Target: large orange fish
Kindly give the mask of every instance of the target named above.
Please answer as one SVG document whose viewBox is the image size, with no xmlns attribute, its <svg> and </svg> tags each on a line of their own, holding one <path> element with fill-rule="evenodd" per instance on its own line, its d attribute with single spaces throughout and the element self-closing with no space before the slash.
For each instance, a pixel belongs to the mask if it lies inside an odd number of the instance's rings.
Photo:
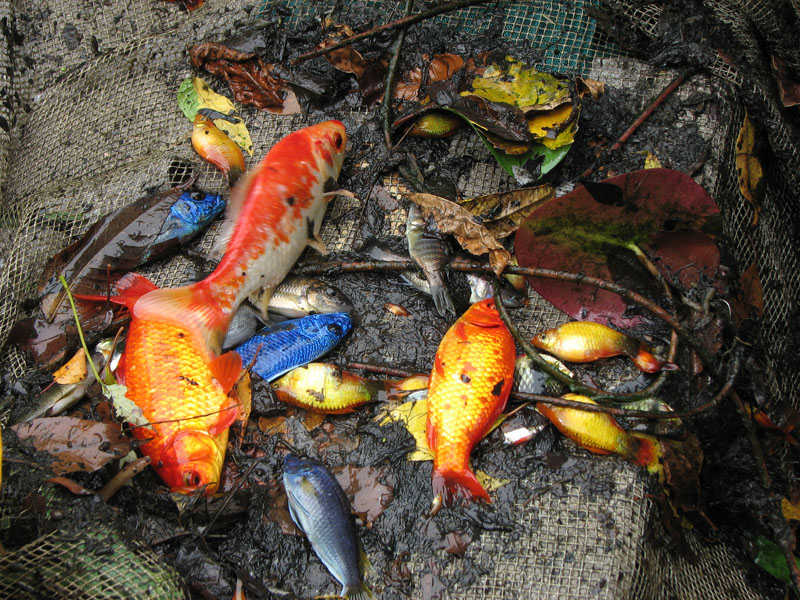
<svg viewBox="0 0 800 600">
<path fill-rule="evenodd" d="M 441 495 L 444 502 L 480 498 L 490 503 L 490 498 L 469 467 L 469 459 L 472 448 L 489 430 L 503 410 L 512 387 L 515 362 L 515 342 L 496 310 L 494 299 L 490 298 L 474 304 L 457 320 L 444 336 L 437 351 L 429 382 L 427 428 L 427 440 L 434 457 L 432 484 L 434 497 Z"/>
<path fill-rule="evenodd" d="M 339 175 L 347 139 L 343 124 L 333 120 L 293 132 L 277 143 L 254 171 L 233 190 L 225 240 L 225 254 L 214 272 L 201 282 L 175 289 L 158 289 L 143 277 L 130 274 L 120 289 L 120 295 L 110 300 L 130 307 L 132 317 L 119 377 L 128 388 L 127 395 L 142 411 L 154 429 L 137 428 L 134 435 L 147 440 L 141 451 L 150 456 L 157 472 L 173 491 L 187 492 L 203 488 L 207 495 L 216 491 L 226 446 L 228 428 L 237 416 L 237 405 L 228 395 L 243 367 L 236 353 L 218 354 L 232 315 L 247 295 L 278 286 L 307 244 L 318 245 L 319 226 L 331 195 L 324 186 Z"/>
<path fill-rule="evenodd" d="M 564 360 L 571 362 L 589 362 L 602 358 L 623 355 L 629 356 L 640 370 L 651 373 L 664 369 L 673 369 L 676 365 L 659 361 L 642 342 L 601 324 L 587 321 L 572 321 L 537 334 L 532 340 L 534 345 Z"/>
</svg>

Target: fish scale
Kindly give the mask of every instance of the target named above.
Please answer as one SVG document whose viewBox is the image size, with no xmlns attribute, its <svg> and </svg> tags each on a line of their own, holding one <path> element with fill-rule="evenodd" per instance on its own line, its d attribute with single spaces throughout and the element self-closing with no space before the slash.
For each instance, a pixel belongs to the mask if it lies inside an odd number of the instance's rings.
<svg viewBox="0 0 800 600">
<path fill-rule="evenodd" d="M 472 305 L 448 331 L 439 345 L 430 379 L 428 398 L 427 437 L 429 446 L 434 455 L 434 467 L 432 479 L 434 496 L 441 493 L 446 504 L 456 498 L 466 499 L 479 498 L 490 501 L 488 495 L 469 468 L 469 459 L 472 448 L 489 430 L 504 408 L 513 383 L 515 356 L 514 340 L 497 313 L 493 298 Z"/>
</svg>

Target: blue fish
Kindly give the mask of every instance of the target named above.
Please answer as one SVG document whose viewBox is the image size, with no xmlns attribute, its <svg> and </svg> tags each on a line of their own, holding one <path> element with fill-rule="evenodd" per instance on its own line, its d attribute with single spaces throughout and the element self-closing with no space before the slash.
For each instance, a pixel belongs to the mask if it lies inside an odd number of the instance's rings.
<svg viewBox="0 0 800 600">
<path fill-rule="evenodd" d="M 372 568 L 360 542 L 348 500 L 341 486 L 323 464 L 313 459 L 302 458 L 290 453 L 285 457 L 283 465 L 283 482 L 287 495 L 289 511 L 294 522 L 306 535 L 314 551 L 328 570 L 342 586 L 340 596 L 354 600 L 362 600 L 376 597 L 364 581 L 365 574 Z"/>
<path fill-rule="evenodd" d="M 250 365 L 257 353 L 252 370 L 266 381 L 271 381 L 293 369 L 313 361 L 333 349 L 346 335 L 352 327 L 352 321 L 349 313 L 330 313 L 312 315 L 267 326 L 247 341 L 236 347 L 235 351 L 241 356 L 243 365 Z"/>
<path fill-rule="evenodd" d="M 187 191 L 182 193 L 180 197 L 171 206 L 157 235 L 153 241 L 144 259 L 147 260 L 158 254 L 160 246 L 165 245 L 184 244 L 209 224 L 225 209 L 226 203 L 220 194 L 205 194 Z"/>
</svg>

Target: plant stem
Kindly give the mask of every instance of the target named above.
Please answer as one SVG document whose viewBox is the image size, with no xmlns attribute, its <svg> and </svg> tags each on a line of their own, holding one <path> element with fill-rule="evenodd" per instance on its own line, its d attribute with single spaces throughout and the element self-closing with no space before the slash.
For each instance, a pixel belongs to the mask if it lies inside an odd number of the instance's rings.
<svg viewBox="0 0 800 600">
<path fill-rule="evenodd" d="M 456 0 L 413 15 L 408 16 L 355 35 L 329 46 L 302 54 L 292 60 L 290 64 L 295 65 L 310 59 L 317 57 L 337 49 L 345 47 L 355 42 L 387 30 L 407 27 L 421 21 L 444 13 L 471 6 L 481 4 L 510 2 L 513 0 Z"/>
<path fill-rule="evenodd" d="M 398 33 L 392 51 L 392 56 L 387 71 L 382 109 L 382 120 L 385 142 L 388 150 L 391 152 L 393 148 L 391 137 L 392 103 L 392 99 L 394 94 L 395 79 L 403 45 L 405 40 L 407 29 L 403 27 Z M 406 0 L 404 14 L 404 18 L 408 18 L 411 14 L 413 7 L 413 0 Z"/>
</svg>

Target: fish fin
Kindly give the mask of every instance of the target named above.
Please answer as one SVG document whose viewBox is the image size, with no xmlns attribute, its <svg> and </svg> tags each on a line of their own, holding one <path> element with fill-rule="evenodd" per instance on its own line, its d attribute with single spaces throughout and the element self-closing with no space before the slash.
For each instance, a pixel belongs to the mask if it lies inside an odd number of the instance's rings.
<svg viewBox="0 0 800 600">
<path fill-rule="evenodd" d="M 239 414 L 239 405 L 232 399 L 220 409 L 217 421 L 208 428 L 209 435 L 215 436 L 226 430 L 236 421 Z"/>
<path fill-rule="evenodd" d="M 244 173 L 244 172 L 239 166 L 235 165 L 231 166 L 228 175 L 229 188 L 233 188 Z"/>
<path fill-rule="evenodd" d="M 239 354 L 233 351 L 229 351 L 214 359 L 209 365 L 209 369 L 214 377 L 221 385 L 225 394 L 228 394 L 238 380 L 243 370 L 242 360 Z"/>
<path fill-rule="evenodd" d="M 638 448 L 631 461 L 640 466 L 646 467 L 649 472 L 656 474 L 663 474 L 663 469 L 661 463 L 662 451 L 661 442 L 653 436 L 632 432 L 631 436 L 639 442 Z"/>
<path fill-rule="evenodd" d="M 432 489 L 434 497 L 441 494 L 445 504 L 450 504 L 455 500 L 467 501 L 481 499 L 490 504 L 491 499 L 472 471 L 465 469 L 461 471 L 434 468 L 432 475 Z"/>
<path fill-rule="evenodd" d="M 328 252 L 327 248 L 319 233 L 318 228 L 312 219 L 307 219 L 308 235 L 307 245 L 313 248 L 323 255 L 326 255 Z"/>
<path fill-rule="evenodd" d="M 112 296 L 104 295 L 92 295 L 74 294 L 74 297 L 80 300 L 103 302 L 108 301 L 125 306 L 130 309 L 143 295 L 160 288 L 144 276 L 134 272 L 129 272 L 116 283 L 117 294 Z"/>
<path fill-rule="evenodd" d="M 349 600 L 367 600 L 376 599 L 375 595 L 365 582 L 361 581 L 358 585 L 352 586 L 343 586 L 340 596 Z"/>
<path fill-rule="evenodd" d="M 136 303 L 133 310 L 134 317 L 141 319 L 165 321 L 195 332 L 202 343 L 216 353 L 220 352 L 230 319 L 222 310 L 215 299 L 208 291 L 203 281 L 196 284 L 175 288 L 163 288 L 149 294 Z"/>
<path fill-rule="evenodd" d="M 443 285 L 431 285 L 431 291 L 436 309 L 439 315 L 445 318 L 449 315 L 456 316 L 456 310 L 452 298 L 446 285 L 442 284 Z"/>
<path fill-rule="evenodd" d="M 257 289 L 249 295 L 248 299 L 252 305 L 258 309 L 261 318 L 264 323 L 269 323 L 270 319 L 268 313 L 269 304 L 273 291 L 272 289 Z"/>
<path fill-rule="evenodd" d="M 356 197 L 354 193 L 348 190 L 340 189 L 335 190 L 327 191 L 322 194 L 323 198 L 329 201 L 338 196 L 343 196 L 348 198 L 355 199 Z"/>
<path fill-rule="evenodd" d="M 218 259 L 223 256 L 234 231 L 238 216 L 252 186 L 255 176 L 259 169 L 255 169 L 245 173 L 239 177 L 236 183 L 231 189 L 230 197 L 227 208 L 225 220 L 223 224 L 214 246 L 211 251 L 211 256 Z"/>
</svg>

